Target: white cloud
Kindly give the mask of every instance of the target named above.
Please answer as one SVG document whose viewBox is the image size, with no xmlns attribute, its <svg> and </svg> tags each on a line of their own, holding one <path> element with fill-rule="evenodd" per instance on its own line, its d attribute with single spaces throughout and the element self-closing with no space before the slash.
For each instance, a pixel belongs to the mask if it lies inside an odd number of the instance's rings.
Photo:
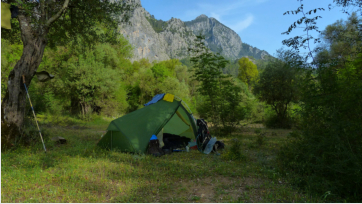
<svg viewBox="0 0 362 204">
<path fill-rule="evenodd" d="M 219 21 L 226 19 L 230 16 L 235 14 L 239 15 L 241 10 L 246 7 L 251 6 L 256 4 L 257 5 L 265 2 L 269 0 L 246 0 L 230 1 L 224 0 L 219 3 L 220 4 L 208 3 L 197 3 L 197 4 L 196 8 L 190 9 L 185 11 L 184 18 L 186 20 L 191 20 L 195 19 L 198 15 L 204 14 L 208 16 L 209 17 L 213 17 Z"/>
<path fill-rule="evenodd" d="M 212 17 L 218 20 L 219 22 L 221 19 L 221 18 L 220 14 L 219 14 L 212 12 L 211 12 L 209 17 Z"/>
<path fill-rule="evenodd" d="M 253 22 L 254 20 L 254 16 L 250 14 L 249 14 L 246 19 L 241 20 L 241 21 L 231 25 L 228 25 L 231 29 L 238 33 L 250 26 Z"/>
</svg>

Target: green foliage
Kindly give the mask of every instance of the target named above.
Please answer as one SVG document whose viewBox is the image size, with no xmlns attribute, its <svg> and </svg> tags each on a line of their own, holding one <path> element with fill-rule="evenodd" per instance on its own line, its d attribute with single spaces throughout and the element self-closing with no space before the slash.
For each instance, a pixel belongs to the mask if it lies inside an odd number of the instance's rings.
<svg viewBox="0 0 362 204">
<path fill-rule="evenodd" d="M 239 140 L 241 145 L 239 149 L 245 159 L 232 159 L 224 158 L 225 152 L 233 145 L 233 141 L 226 138 L 217 138 L 224 141 L 226 149 L 222 151 L 220 156 L 200 154 L 196 149 L 189 152 L 175 153 L 156 158 L 148 155 L 135 155 L 114 151 L 107 151 L 95 147 L 110 121 L 100 117 L 89 123 L 72 118 L 68 119 L 74 121 L 70 126 L 66 124 L 48 128 L 48 133 L 50 137 L 58 136 L 66 138 L 68 144 L 58 144 L 52 141 L 46 140 L 47 154 L 42 150 L 41 143 L 35 145 L 1 153 L 1 179 L 2 189 L 1 200 L 6 203 L 15 202 L 46 202 L 51 201 L 63 203 L 74 203 L 91 202 L 95 203 L 118 202 L 163 203 L 192 201 L 194 195 L 200 198 L 199 202 L 251 202 L 255 201 L 256 194 L 262 203 L 274 203 L 282 201 L 304 203 L 317 203 L 322 202 L 321 196 L 312 196 L 291 187 L 288 180 L 275 169 L 274 157 L 280 143 L 286 137 L 268 138 L 268 145 L 261 149 L 247 148 L 253 141 L 251 135 L 232 135 Z M 199 184 L 213 182 L 214 187 L 212 193 L 203 195 L 201 193 L 193 194 L 194 189 L 199 189 Z M 243 195 L 228 192 L 239 190 L 240 186 L 246 189 Z M 180 180 L 188 186 L 176 185 Z M 156 197 L 158 190 L 160 195 L 171 195 Z M 288 132 L 282 129 L 282 133 Z"/>
<path fill-rule="evenodd" d="M 240 59 L 239 59 L 238 63 L 239 65 L 239 69 L 238 78 L 240 79 L 249 86 L 250 86 L 257 80 L 258 76 L 259 72 L 258 74 L 257 66 L 251 61 L 248 58 L 244 57 Z"/>
<path fill-rule="evenodd" d="M 93 112 L 101 113 L 110 116 L 116 116 L 125 111 L 128 106 L 126 99 L 126 91 L 120 77 L 122 71 L 121 66 L 126 63 L 125 57 L 129 56 L 130 49 L 128 42 L 123 40 L 116 45 L 112 45 L 105 43 L 96 45 L 92 48 L 75 44 L 68 45 L 73 49 L 69 49 L 62 47 L 58 47 L 57 50 L 46 50 L 43 60 L 40 66 L 40 70 L 45 70 L 57 76 L 52 80 L 45 83 L 36 83 L 34 92 L 35 98 L 35 109 L 42 111 L 46 110 L 55 114 L 59 113 L 63 110 L 67 110 L 74 114 L 81 114 L 81 117 L 85 117 Z"/>
<path fill-rule="evenodd" d="M 36 3 L 32 1 L 18 1 L 11 3 L 21 8 L 20 13 L 30 16 L 35 12 L 39 15 L 37 18 L 31 18 L 31 22 L 34 26 L 35 30 L 43 26 L 48 28 L 50 32 L 45 32 L 49 46 L 53 48 L 57 46 L 65 46 L 72 42 L 75 42 L 90 45 L 98 43 L 108 42 L 114 44 L 117 40 L 119 35 L 118 26 L 120 22 L 127 22 L 134 7 L 129 4 L 125 4 L 120 1 L 114 1 L 106 0 L 102 1 L 94 0 L 90 0 L 85 3 L 81 0 L 71 0 L 60 17 L 50 24 L 48 25 L 50 18 L 55 16 L 60 10 L 63 7 L 64 1 L 47 1 Z M 7 39 L 13 42 L 20 42 L 20 34 L 19 23 L 17 21 L 12 21 L 12 30 L 2 29 L 1 32 L 1 38 Z M 82 35 L 82 41 L 78 41 L 78 36 Z M 120 16 L 123 18 L 114 18 L 114 16 Z M 43 35 L 40 32 L 36 34 Z"/>
<path fill-rule="evenodd" d="M 234 76 L 232 77 L 237 78 L 239 71 L 239 67 L 237 61 L 232 62 L 231 60 L 225 67 L 222 71 L 223 71 L 224 74 L 228 74 Z"/>
<path fill-rule="evenodd" d="M 3 99 L 5 95 L 7 88 L 8 80 L 8 76 L 10 72 L 13 68 L 19 59 L 20 59 L 23 49 L 22 45 L 18 44 L 11 44 L 8 40 L 2 39 L 1 40 L 1 99 Z"/>
<path fill-rule="evenodd" d="M 355 201 L 362 200 L 359 193 L 362 189 L 361 183 L 362 179 L 361 169 L 362 165 L 362 133 L 361 128 L 362 118 L 360 114 L 362 111 L 361 101 L 362 89 L 362 85 L 361 81 L 362 77 L 352 63 L 348 63 L 344 69 L 339 72 L 332 71 L 336 67 L 319 67 L 318 72 L 317 84 L 310 82 L 303 98 L 302 125 L 302 137 L 298 140 L 291 141 L 288 145 L 284 147 L 280 155 L 280 159 L 283 164 L 283 168 L 294 171 L 303 176 L 307 175 L 311 179 L 303 178 L 301 186 L 308 186 L 312 190 L 321 194 L 328 190 L 334 194 L 350 201 Z M 343 73 L 348 73 L 346 78 Z"/>
<path fill-rule="evenodd" d="M 314 39 L 314 43 L 319 43 L 321 42 L 320 38 L 315 38 L 308 33 L 313 30 L 319 33 L 320 33 L 320 31 L 316 25 L 318 18 L 322 18 L 321 16 L 309 17 L 307 16 L 309 15 L 313 15 L 317 12 L 323 11 L 326 9 L 322 8 L 318 8 L 308 11 L 304 12 L 304 6 L 302 2 L 304 0 L 297 0 L 300 2 L 300 6 L 295 10 L 285 12 L 283 15 L 290 14 L 296 15 L 300 13 L 304 16 L 291 24 L 287 31 L 286 31 L 281 34 L 285 34 L 289 35 L 292 31 L 292 30 L 298 28 L 300 24 L 304 24 L 305 25 L 304 29 L 307 33 L 307 35 L 303 36 L 296 36 L 282 41 L 283 45 L 285 45 L 289 47 L 292 47 L 295 51 L 299 52 L 300 47 L 307 48 L 309 49 L 306 58 L 307 59 L 310 57 L 314 58 L 313 57 L 312 53 L 315 52 L 311 50 L 310 45 L 310 41 Z"/>
<path fill-rule="evenodd" d="M 187 57 L 180 60 L 180 62 L 184 65 L 188 67 L 191 67 L 192 65 L 190 59 L 190 57 Z"/>
<path fill-rule="evenodd" d="M 150 18 L 151 17 L 146 17 L 146 18 L 154 30 L 155 32 L 159 33 L 163 31 L 164 31 L 167 26 L 167 22 L 160 19 L 161 20 L 156 20 L 156 19 L 152 17 Z"/>
<path fill-rule="evenodd" d="M 262 131 L 262 129 L 258 128 L 259 129 L 255 129 L 254 132 L 257 136 L 256 137 L 256 141 L 255 139 L 256 144 L 260 147 L 261 146 L 265 143 L 266 132 Z"/>
<path fill-rule="evenodd" d="M 230 147 L 224 151 L 222 155 L 223 159 L 227 160 L 236 161 L 246 161 L 246 157 L 242 152 L 242 142 L 239 140 L 235 138 L 231 140 L 233 141 L 232 142 Z"/>
<path fill-rule="evenodd" d="M 339 20 L 332 24 L 327 26 L 325 30 L 322 32 L 322 36 L 326 43 L 325 46 L 320 48 L 324 51 L 318 53 L 315 59 L 317 61 L 325 61 L 334 58 L 338 58 L 339 66 L 343 66 L 346 62 L 352 58 L 355 58 L 357 54 L 361 51 L 362 43 L 359 31 L 361 29 L 358 27 L 362 25 L 362 18 L 358 17 L 354 11 L 347 21 Z"/>
<path fill-rule="evenodd" d="M 256 138 L 256 142 L 258 146 L 259 144 L 259 147 L 263 145 L 265 142 L 265 134 L 267 133 L 264 132 L 260 132 L 262 133 L 258 133 Z"/>
<path fill-rule="evenodd" d="M 259 82 L 255 87 L 255 91 L 258 95 L 259 99 L 272 107 L 276 114 L 277 114 L 275 127 L 287 128 L 291 126 L 288 123 L 288 106 L 291 102 L 295 102 L 298 100 L 300 93 L 299 94 L 300 75 L 301 77 L 300 69 L 303 65 L 301 58 L 295 53 L 291 51 L 279 51 L 279 58 L 269 63 L 265 69 L 260 76 Z"/>
<path fill-rule="evenodd" d="M 199 86 L 197 90 L 202 96 L 203 101 L 199 106 L 199 113 L 201 117 L 205 116 L 212 121 L 217 130 L 221 130 L 219 125 L 222 125 L 224 130 L 229 133 L 234 130 L 235 126 L 244 118 L 245 113 L 240 103 L 241 103 L 242 98 L 240 94 L 241 90 L 240 87 L 236 86 L 231 77 L 223 74 L 221 70 L 223 69 L 228 62 L 221 55 L 212 53 L 209 49 L 207 49 L 204 43 L 204 37 L 200 36 L 196 37 L 194 47 L 189 49 L 192 53 L 191 61 L 193 65 L 195 73 L 194 74 L 195 79 L 200 82 Z"/>
<path fill-rule="evenodd" d="M 259 74 L 264 70 L 270 61 L 274 59 L 274 57 L 269 56 L 265 56 L 265 59 L 255 59 L 255 63 L 259 72 Z"/>
<path fill-rule="evenodd" d="M 127 100 L 129 104 L 128 112 L 136 110 L 152 99 L 154 95 L 162 93 L 170 93 L 176 95 L 181 98 L 187 103 L 191 100 L 189 88 L 189 83 L 191 83 L 190 74 L 187 67 L 182 65 L 180 61 L 176 59 L 174 59 L 158 62 L 152 65 L 145 59 L 133 62 L 132 66 L 126 69 L 124 77 L 123 75 L 123 80 L 126 85 L 128 94 L 127 95 Z"/>
<path fill-rule="evenodd" d="M 153 66 L 151 69 L 154 75 L 154 77 L 160 81 L 162 81 L 167 77 L 173 77 L 177 74 L 175 72 L 176 66 L 180 66 L 181 64 L 181 62 L 179 60 L 175 59 L 169 59 L 171 60 L 162 61 L 153 65 Z"/>
<path fill-rule="evenodd" d="M 165 78 L 171 75 L 168 69 L 167 68 L 167 67 L 162 64 L 155 64 L 151 69 L 155 78 L 160 81 L 164 81 Z"/>
<path fill-rule="evenodd" d="M 296 172 L 295 183 L 320 196 L 329 191 L 327 201 L 332 200 L 339 202 L 359 202 L 362 198 L 360 193 L 362 189 L 362 131 L 361 127 L 362 121 L 362 97 L 362 81 L 361 62 L 362 56 L 361 52 L 347 56 L 344 52 L 348 50 L 353 51 L 358 50 L 359 43 L 350 43 L 355 33 L 358 37 L 354 39 L 361 39 L 361 32 L 350 33 L 350 38 L 343 39 L 337 35 L 345 36 L 345 30 L 349 25 L 338 22 L 326 28 L 323 38 L 332 35 L 329 45 L 331 49 L 319 53 L 316 62 L 317 70 L 310 70 L 303 81 L 301 100 L 301 132 L 293 137 L 284 145 L 279 154 L 278 158 L 281 169 Z M 335 52 L 341 52 L 338 58 L 334 57 Z M 342 32 L 333 32 L 338 30 Z M 346 29 L 352 31 L 354 29 Z M 344 49 L 336 49 L 339 47 Z"/>
<path fill-rule="evenodd" d="M 300 125 L 300 116 L 299 112 L 300 112 L 298 105 L 294 104 L 295 103 L 290 103 L 288 106 L 286 119 L 285 117 L 284 122 L 283 128 L 298 128 Z M 280 128 L 280 120 L 274 109 L 270 106 L 266 106 L 264 109 L 263 121 L 262 121 L 266 128 Z"/>
<path fill-rule="evenodd" d="M 349 11 L 350 6 L 354 6 L 359 7 L 360 12 L 362 8 L 362 2 L 358 0 L 335 0 L 334 2 L 339 6 L 343 7 L 343 12 L 349 14 L 349 13 L 348 9 Z"/>
</svg>

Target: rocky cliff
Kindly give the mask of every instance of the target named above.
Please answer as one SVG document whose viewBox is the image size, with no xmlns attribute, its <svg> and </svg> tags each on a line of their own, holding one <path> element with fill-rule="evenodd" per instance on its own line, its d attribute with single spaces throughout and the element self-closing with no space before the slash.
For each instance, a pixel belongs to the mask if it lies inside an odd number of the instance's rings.
<svg viewBox="0 0 362 204">
<path fill-rule="evenodd" d="M 132 61 L 147 58 L 151 61 L 155 60 L 160 61 L 172 58 L 182 59 L 188 57 L 187 49 L 194 40 L 196 35 L 201 34 L 205 35 L 207 45 L 213 52 L 219 52 L 225 57 L 231 60 L 235 60 L 244 56 L 252 56 L 257 59 L 262 59 L 269 54 L 265 51 L 256 48 L 242 42 L 239 35 L 234 31 L 213 18 L 209 18 L 205 15 L 201 15 L 194 20 L 190 21 L 184 22 L 176 18 L 172 18 L 168 21 L 157 20 L 142 7 L 140 0 L 128 0 L 129 4 L 137 5 L 130 19 L 130 24 L 121 24 L 120 31 L 129 41 L 134 48 Z"/>
<path fill-rule="evenodd" d="M 175 18 L 170 19 L 172 20 L 167 21 L 167 25 L 162 32 L 158 34 L 164 38 L 168 45 L 166 48 L 166 52 L 170 58 L 174 58 L 181 59 L 187 57 L 188 53 L 188 48 L 190 44 L 194 41 L 195 37 L 192 32 L 188 27 L 186 27 L 185 23 L 179 19 Z"/>
<path fill-rule="evenodd" d="M 229 28 L 222 24 L 214 18 L 209 18 L 205 15 L 201 15 L 194 20 L 186 22 L 185 23 L 193 32 L 196 36 L 200 34 L 204 35 L 208 47 L 214 52 L 219 52 L 227 58 L 234 59 L 239 58 L 239 54 L 242 47 L 242 42 L 238 34 Z"/>
</svg>

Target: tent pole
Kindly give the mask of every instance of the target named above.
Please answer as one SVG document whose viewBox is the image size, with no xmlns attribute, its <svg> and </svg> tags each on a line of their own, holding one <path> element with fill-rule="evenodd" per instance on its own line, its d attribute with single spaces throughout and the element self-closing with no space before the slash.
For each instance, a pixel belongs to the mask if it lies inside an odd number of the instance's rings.
<svg viewBox="0 0 362 204">
<path fill-rule="evenodd" d="M 27 96 L 29 100 L 30 104 L 34 117 L 36 123 L 40 136 L 43 146 L 45 152 L 46 154 L 46 149 L 43 138 L 41 132 L 41 131 L 39 127 L 38 123 L 34 110 L 33 106 L 31 102 L 30 96 L 28 92 L 28 90 L 25 83 L 25 77 L 26 76 L 22 75 L 23 82 L 27 95 Z"/>
</svg>

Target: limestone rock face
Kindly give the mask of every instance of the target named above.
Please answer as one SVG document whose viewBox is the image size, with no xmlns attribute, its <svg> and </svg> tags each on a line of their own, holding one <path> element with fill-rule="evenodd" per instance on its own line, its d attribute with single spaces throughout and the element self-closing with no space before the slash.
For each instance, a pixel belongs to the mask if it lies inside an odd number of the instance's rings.
<svg viewBox="0 0 362 204">
<path fill-rule="evenodd" d="M 150 17 L 150 15 L 143 7 L 139 6 L 134 11 L 130 19 L 130 24 L 124 24 L 120 25 L 120 31 L 123 35 L 130 43 L 134 47 L 132 61 L 139 60 L 143 58 L 147 58 L 151 61 L 158 60 L 156 61 L 161 61 L 171 59 L 166 52 L 166 48 L 168 45 L 164 38 L 154 31 L 154 30 L 148 21 L 146 17 Z M 133 0 L 128 3 L 141 5 L 139 0 Z"/>
<path fill-rule="evenodd" d="M 243 43 L 242 46 L 242 50 L 241 50 L 239 55 L 240 57 L 245 56 L 252 56 L 257 59 L 264 59 L 270 55 L 269 53 L 263 50 L 261 50 L 255 47 L 252 47 L 252 46 L 245 43 Z"/>
<path fill-rule="evenodd" d="M 179 19 L 175 18 L 170 19 L 172 20 L 167 21 L 167 26 L 164 31 L 160 32 L 160 36 L 164 38 L 168 45 L 166 48 L 167 55 L 171 57 L 169 58 L 174 58 L 181 59 L 187 57 L 188 53 L 188 49 L 191 43 L 194 41 L 195 37 L 190 29 L 191 28 L 186 27 L 185 23 Z"/>
<path fill-rule="evenodd" d="M 120 25 L 120 31 L 126 38 L 134 48 L 132 61 L 144 58 L 148 58 L 151 62 L 155 60 L 159 61 L 177 58 L 182 59 L 188 57 L 188 49 L 198 34 L 203 34 L 206 38 L 206 45 L 212 52 L 220 52 L 226 59 L 235 60 L 245 56 L 252 56 L 257 59 L 263 59 L 269 55 L 267 52 L 251 46 L 242 42 L 239 35 L 234 31 L 221 23 L 214 18 L 209 18 L 205 15 L 201 15 L 194 20 L 190 21 L 184 22 L 176 18 L 172 18 L 168 21 L 157 20 L 142 7 L 140 0 L 125 0 L 129 4 L 137 5 L 130 18 L 130 24 L 124 24 Z"/>
<path fill-rule="evenodd" d="M 205 35 L 205 39 L 209 48 L 214 52 L 220 52 L 225 58 L 235 59 L 239 58 L 239 53 L 242 47 L 242 42 L 238 34 L 229 28 L 222 24 L 214 18 L 209 18 L 205 15 L 201 15 L 194 20 L 186 22 L 186 25 L 192 30 L 195 35 L 201 34 Z"/>
</svg>

